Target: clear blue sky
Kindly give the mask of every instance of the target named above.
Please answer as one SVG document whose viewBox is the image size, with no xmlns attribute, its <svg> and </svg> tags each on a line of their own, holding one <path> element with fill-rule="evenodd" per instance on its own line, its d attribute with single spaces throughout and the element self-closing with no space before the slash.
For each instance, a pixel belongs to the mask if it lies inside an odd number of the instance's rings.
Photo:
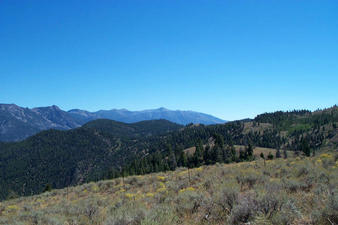
<svg viewBox="0 0 338 225">
<path fill-rule="evenodd" d="M 338 103 L 338 1 L 313 0 L 246 0 L 216 0 L 185 0 L 148 0 L 75 1 L 71 0 L 43 1 L 1 0 L 0 8 L 0 103 L 12 103 L 27 107 L 45 106 L 55 104 L 65 110 L 79 108 L 94 111 L 100 109 L 125 108 L 135 110 L 163 107 L 174 109 L 201 111 L 229 120 L 251 117 L 263 112 L 304 108 L 313 110 L 319 108 L 328 107 Z"/>
</svg>

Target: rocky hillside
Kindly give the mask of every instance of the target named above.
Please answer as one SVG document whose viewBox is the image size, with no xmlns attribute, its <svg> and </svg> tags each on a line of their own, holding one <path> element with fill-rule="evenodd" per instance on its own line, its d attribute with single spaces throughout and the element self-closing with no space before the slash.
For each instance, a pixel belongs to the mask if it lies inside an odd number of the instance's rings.
<svg viewBox="0 0 338 225">
<path fill-rule="evenodd" d="M 33 108 L 34 109 L 24 108 L 20 107 L 14 104 L 0 104 L 0 141 L 16 141 L 24 139 L 30 136 L 35 134 L 40 131 L 50 129 L 54 129 L 65 130 L 75 128 L 80 126 L 68 113 L 60 109 L 56 106 Z"/>
</svg>

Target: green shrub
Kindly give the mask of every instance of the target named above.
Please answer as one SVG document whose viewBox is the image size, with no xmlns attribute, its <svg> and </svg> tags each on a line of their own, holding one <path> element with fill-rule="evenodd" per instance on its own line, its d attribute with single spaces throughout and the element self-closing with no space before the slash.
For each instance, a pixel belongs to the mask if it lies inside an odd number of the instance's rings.
<svg viewBox="0 0 338 225">
<path fill-rule="evenodd" d="M 239 190 L 237 189 L 226 187 L 221 191 L 221 192 L 220 196 L 215 200 L 216 204 L 220 206 L 223 209 L 221 210 L 227 211 L 230 213 L 234 207 L 235 204 L 237 203 L 239 194 Z"/>
<path fill-rule="evenodd" d="M 303 166 L 299 168 L 296 175 L 297 177 L 301 177 L 306 175 L 309 174 L 310 171 L 308 167 L 304 166 Z"/>
<path fill-rule="evenodd" d="M 204 196 L 194 191 L 188 190 L 184 191 L 183 189 L 178 195 L 175 200 L 176 206 L 176 210 L 179 215 L 182 216 L 185 214 L 192 214 L 197 212 L 203 201 L 204 200 Z"/>
<path fill-rule="evenodd" d="M 262 212 L 265 216 L 265 217 L 269 219 L 276 213 L 280 210 L 283 204 L 283 203 L 276 193 L 272 192 L 267 192 L 269 193 L 265 194 L 259 198 L 258 197 L 257 203 L 257 207 L 258 211 Z"/>
<path fill-rule="evenodd" d="M 296 180 L 292 179 L 285 180 L 285 178 L 283 181 L 283 185 L 285 189 L 289 191 L 290 193 L 294 193 L 300 190 L 306 190 L 308 187 L 308 185 L 301 181 Z"/>
<path fill-rule="evenodd" d="M 242 189 L 244 187 L 242 186 L 247 186 L 249 189 L 253 188 L 253 187 L 256 183 L 261 182 L 263 181 L 261 176 L 260 176 L 256 174 L 241 174 L 237 176 L 236 175 L 236 179 L 239 185 L 240 183 Z"/>
<path fill-rule="evenodd" d="M 275 213 L 271 219 L 272 223 L 278 225 L 286 225 L 293 224 L 294 221 L 302 216 L 299 209 L 297 208 L 296 203 L 294 199 L 289 197 L 289 198 L 282 206 L 280 212 L 279 210 L 276 214 Z"/>
<path fill-rule="evenodd" d="M 170 207 L 165 207 L 161 206 L 153 210 L 141 221 L 141 225 L 170 225 L 179 224 L 179 220 L 175 213 L 175 211 L 174 209 Z"/>
<path fill-rule="evenodd" d="M 112 207 L 108 216 L 104 222 L 102 223 L 105 225 L 123 225 L 140 224 L 143 219 L 145 218 L 147 211 L 146 211 L 144 206 L 140 204 L 128 203 L 121 204 L 121 202 L 119 202 Z"/>
<path fill-rule="evenodd" d="M 326 207 L 323 212 L 323 214 L 322 216 L 324 220 L 325 218 L 329 221 L 334 224 L 338 224 L 338 193 L 333 192 L 332 193 L 329 197 L 329 199 Z M 337 191 L 338 192 L 338 188 Z"/>
<path fill-rule="evenodd" d="M 246 223 L 253 219 L 255 215 L 256 209 L 256 202 L 253 197 L 249 194 L 245 194 L 247 195 L 240 197 L 238 204 L 236 205 L 235 206 L 232 211 L 229 219 L 229 223 L 234 224 L 239 224 Z"/>
</svg>

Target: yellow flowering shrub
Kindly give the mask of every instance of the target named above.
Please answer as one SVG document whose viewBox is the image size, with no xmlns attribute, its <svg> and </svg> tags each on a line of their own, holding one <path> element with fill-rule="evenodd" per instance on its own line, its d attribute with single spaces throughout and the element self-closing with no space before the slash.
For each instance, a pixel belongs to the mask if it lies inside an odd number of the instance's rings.
<svg viewBox="0 0 338 225">
<path fill-rule="evenodd" d="M 315 164 L 316 163 L 318 165 L 319 165 L 323 162 L 321 161 L 323 160 L 320 159 L 316 160 Z"/>
<path fill-rule="evenodd" d="M 157 176 L 157 179 L 161 181 L 165 181 L 167 179 L 163 176 Z"/>
<path fill-rule="evenodd" d="M 338 168 L 338 161 L 336 161 L 335 165 L 333 166 L 334 170 L 336 168 Z"/>
<path fill-rule="evenodd" d="M 6 209 L 11 210 L 17 210 L 20 208 L 16 205 L 10 205 L 6 207 L 8 208 Z"/>
<path fill-rule="evenodd" d="M 115 193 L 121 193 L 127 191 L 123 188 L 120 189 L 120 190 Z"/>
<path fill-rule="evenodd" d="M 194 171 L 199 172 L 203 171 L 203 168 L 201 167 L 197 167 L 199 168 L 194 169 Z"/>
<path fill-rule="evenodd" d="M 179 172 L 178 175 L 179 176 L 183 176 L 188 173 L 188 170 L 184 170 L 186 171 Z"/>
<path fill-rule="evenodd" d="M 152 193 L 148 193 L 147 192 L 146 197 L 152 197 L 156 194 Z"/>
<path fill-rule="evenodd" d="M 92 184 L 91 187 L 90 187 L 92 192 L 98 192 L 99 190 L 99 189 L 98 185 L 94 184 Z"/>
<path fill-rule="evenodd" d="M 137 194 L 129 193 L 125 193 L 125 197 L 126 197 L 130 199 L 135 197 L 136 195 Z"/>
<path fill-rule="evenodd" d="M 179 191 L 180 193 L 188 191 L 195 191 L 196 189 L 192 187 L 189 187 L 182 189 Z"/>
<path fill-rule="evenodd" d="M 320 158 L 331 158 L 332 157 L 331 154 L 325 153 L 324 153 L 320 155 Z"/>
</svg>

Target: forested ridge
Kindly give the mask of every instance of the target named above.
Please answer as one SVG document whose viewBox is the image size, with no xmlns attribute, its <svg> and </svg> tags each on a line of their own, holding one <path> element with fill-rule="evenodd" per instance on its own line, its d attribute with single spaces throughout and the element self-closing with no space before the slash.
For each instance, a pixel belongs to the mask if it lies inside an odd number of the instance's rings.
<svg viewBox="0 0 338 225">
<path fill-rule="evenodd" d="M 272 113 L 266 113 L 259 115 L 252 120 L 236 121 L 222 125 L 202 126 L 191 125 L 182 131 L 170 134 L 166 142 L 165 150 L 162 154 L 158 152 L 134 161 L 119 171 L 113 168 L 107 178 L 138 174 L 143 174 L 162 171 L 173 170 L 180 166 L 189 167 L 195 167 L 217 163 L 225 163 L 249 161 L 254 159 L 253 154 L 253 150 L 254 146 L 264 147 L 277 149 L 276 156 L 269 155 L 270 158 L 277 157 L 287 157 L 287 150 L 293 150 L 297 156 L 301 154 L 308 156 L 314 155 L 321 147 L 328 146 L 333 149 L 338 149 L 338 134 L 337 130 L 338 114 L 338 108 L 335 106 L 325 110 L 320 110 L 313 112 L 306 110 L 297 110 L 285 112 L 279 111 Z M 195 144 L 196 150 L 193 155 L 189 155 L 185 154 L 184 149 Z M 247 146 L 241 152 L 235 152 L 234 144 Z"/>
<path fill-rule="evenodd" d="M 165 120 L 147 121 L 132 124 L 128 124 L 107 120 L 92 121 L 80 128 L 67 131 L 61 131 L 51 130 L 42 132 L 23 141 L 15 143 L 0 143 L 0 199 L 23 195 L 28 195 L 42 192 L 48 184 L 53 188 L 60 188 L 106 178 L 170 170 L 180 166 L 192 167 L 219 162 L 224 163 L 246 161 L 253 160 L 252 150 L 256 146 L 278 149 L 279 154 L 283 156 L 283 150 L 292 150 L 299 154 L 309 156 L 315 154 L 320 148 L 327 147 L 337 150 L 338 140 L 337 132 L 338 118 L 337 106 L 328 109 L 312 112 L 306 110 L 285 112 L 264 113 L 251 120 L 235 121 L 224 124 L 206 126 L 202 125 L 190 124 L 184 127 Z M 241 152 L 234 151 L 234 145 L 241 145 L 246 146 Z M 194 154 L 186 154 L 185 149 L 196 146 Z"/>
</svg>

